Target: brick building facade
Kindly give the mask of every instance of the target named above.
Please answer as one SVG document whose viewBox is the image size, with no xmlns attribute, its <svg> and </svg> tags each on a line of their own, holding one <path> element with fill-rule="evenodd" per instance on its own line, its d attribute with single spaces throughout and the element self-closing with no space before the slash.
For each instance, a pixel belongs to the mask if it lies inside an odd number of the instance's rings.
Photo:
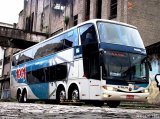
<svg viewBox="0 0 160 119">
<path fill-rule="evenodd" d="M 51 35 L 53 35 L 59 31 L 60 32 L 77 24 L 85 21 L 91 19 L 98 18 L 114 20 L 127 23 L 132 25 L 137 26 L 140 33 L 144 42 L 145 46 L 149 46 L 159 41 L 160 37 L 159 32 L 160 34 L 160 23 L 159 25 L 160 14 L 159 10 L 160 2 L 159 0 L 147 1 L 149 0 L 24 0 L 24 8 L 20 13 L 19 21 L 18 24 L 18 28 L 23 29 L 25 29 L 34 32 L 40 32 L 47 33 Z M 68 19 L 69 17 L 69 22 L 66 28 L 66 25 L 64 21 L 67 15 Z"/>
</svg>

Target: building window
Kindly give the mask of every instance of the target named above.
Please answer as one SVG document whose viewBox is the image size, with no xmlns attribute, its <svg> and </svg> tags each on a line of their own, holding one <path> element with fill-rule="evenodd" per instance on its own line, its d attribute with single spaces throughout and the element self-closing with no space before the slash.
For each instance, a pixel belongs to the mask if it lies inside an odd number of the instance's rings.
<svg viewBox="0 0 160 119">
<path fill-rule="evenodd" d="M 101 18 L 102 6 L 102 0 L 97 0 L 97 4 L 96 17 L 100 19 Z"/>
<path fill-rule="evenodd" d="M 85 15 L 85 20 L 89 20 L 90 14 L 90 0 L 86 0 L 85 9 L 86 9 L 85 12 L 86 10 Z"/>
<path fill-rule="evenodd" d="M 110 7 L 110 19 L 112 19 L 117 17 L 117 0 L 111 0 Z"/>
<path fill-rule="evenodd" d="M 26 20 L 26 24 L 25 29 L 28 33 L 30 29 L 30 23 L 29 25 L 30 21 L 30 17 L 27 17 Z"/>
<path fill-rule="evenodd" d="M 74 18 L 74 25 L 75 27 L 78 23 L 78 15 L 75 15 Z"/>
<path fill-rule="evenodd" d="M 32 32 L 33 26 L 34 17 L 34 13 L 33 11 L 32 15 L 26 18 L 26 23 L 25 30 L 28 32 Z"/>
</svg>

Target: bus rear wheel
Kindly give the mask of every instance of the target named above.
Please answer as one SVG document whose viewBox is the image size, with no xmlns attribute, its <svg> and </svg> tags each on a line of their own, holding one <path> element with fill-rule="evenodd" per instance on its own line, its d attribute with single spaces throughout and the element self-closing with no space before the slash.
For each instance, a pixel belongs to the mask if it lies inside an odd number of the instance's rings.
<svg viewBox="0 0 160 119">
<path fill-rule="evenodd" d="M 64 89 L 62 89 L 58 91 L 57 94 L 57 101 L 59 104 L 63 104 L 66 98 L 66 94 Z"/>
<path fill-rule="evenodd" d="M 107 105 L 111 108 L 115 108 L 119 106 L 120 105 L 120 101 L 107 101 Z"/>
<path fill-rule="evenodd" d="M 17 100 L 20 104 L 22 101 L 22 94 L 21 93 L 17 93 Z"/>
<path fill-rule="evenodd" d="M 64 102 L 66 98 L 66 94 L 64 90 L 61 90 L 59 94 L 59 103 L 62 103 L 60 104 L 64 103 Z"/>
<path fill-rule="evenodd" d="M 27 103 L 27 93 L 25 91 L 22 97 L 23 97 L 23 102 L 26 103 Z"/>
</svg>

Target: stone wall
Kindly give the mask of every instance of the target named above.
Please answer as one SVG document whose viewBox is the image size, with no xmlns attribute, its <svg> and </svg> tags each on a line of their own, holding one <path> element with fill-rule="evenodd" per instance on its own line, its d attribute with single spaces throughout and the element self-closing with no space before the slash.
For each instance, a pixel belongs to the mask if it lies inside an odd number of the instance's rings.
<svg viewBox="0 0 160 119">
<path fill-rule="evenodd" d="M 128 0 L 128 2 L 132 4 L 132 8 L 131 6 L 128 10 L 127 20 L 128 18 L 127 23 L 137 26 L 140 33 L 144 42 L 145 46 L 148 46 L 157 42 L 160 41 L 160 14 L 159 10 L 160 6 L 160 0 Z"/>
<path fill-rule="evenodd" d="M 152 79 L 149 89 L 149 92 L 150 94 L 148 98 L 148 102 L 152 104 L 160 104 L 160 91 L 158 87 L 157 88 L 157 84 L 156 81 Z"/>
</svg>

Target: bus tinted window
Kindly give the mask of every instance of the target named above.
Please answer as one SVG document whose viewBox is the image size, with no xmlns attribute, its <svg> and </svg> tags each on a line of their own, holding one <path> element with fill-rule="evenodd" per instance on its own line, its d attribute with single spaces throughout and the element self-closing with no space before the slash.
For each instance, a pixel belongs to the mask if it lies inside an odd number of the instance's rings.
<svg viewBox="0 0 160 119">
<path fill-rule="evenodd" d="M 27 76 L 28 82 L 29 84 L 36 83 L 50 82 L 58 80 L 62 80 L 66 78 L 67 76 L 67 64 L 65 63 L 61 64 L 59 64 L 54 66 L 48 67 L 43 68 L 39 69 L 29 72 L 27 72 Z"/>
<path fill-rule="evenodd" d="M 82 25 L 84 26 L 80 27 L 81 43 L 82 45 L 86 44 L 93 43 L 97 42 L 97 40 L 95 28 L 93 24 L 89 24 L 85 25 Z"/>
<path fill-rule="evenodd" d="M 21 64 L 28 61 L 39 58 L 46 56 L 55 52 L 57 52 L 71 47 L 79 45 L 78 44 L 78 35 L 77 28 L 76 28 L 72 30 L 71 30 L 52 39 L 43 43 L 44 44 L 39 44 L 34 47 L 35 48 L 29 49 L 25 51 L 20 54 L 17 54 L 17 55 L 13 57 L 12 65 L 14 66 L 20 64 Z"/>
<path fill-rule="evenodd" d="M 67 75 L 67 64 L 58 64 L 60 65 L 56 65 L 56 79 L 59 80 L 65 79 Z"/>
<path fill-rule="evenodd" d="M 29 50 L 25 51 L 25 52 L 20 54 L 18 59 L 18 63 L 16 64 L 21 64 L 25 62 L 29 61 L 33 59 L 32 54 L 32 50 Z"/>
<path fill-rule="evenodd" d="M 38 83 L 45 82 L 46 78 L 46 74 L 45 69 L 37 69 L 39 70 L 32 71 L 33 79 L 31 80 L 34 80 L 34 83 Z"/>
<path fill-rule="evenodd" d="M 97 23 L 98 27 L 100 40 L 101 42 L 115 44 L 122 45 L 135 47 L 145 49 L 143 42 L 139 33 L 137 30 L 137 29 L 122 25 L 110 23 L 104 22 L 99 22 Z"/>
<path fill-rule="evenodd" d="M 76 29 L 69 31 L 57 37 L 52 39 L 52 40 L 46 42 L 36 47 L 35 48 L 33 54 L 35 59 L 48 55 L 52 53 L 60 51 L 65 49 L 71 47 L 78 45 L 78 36 L 77 29 Z"/>
</svg>

